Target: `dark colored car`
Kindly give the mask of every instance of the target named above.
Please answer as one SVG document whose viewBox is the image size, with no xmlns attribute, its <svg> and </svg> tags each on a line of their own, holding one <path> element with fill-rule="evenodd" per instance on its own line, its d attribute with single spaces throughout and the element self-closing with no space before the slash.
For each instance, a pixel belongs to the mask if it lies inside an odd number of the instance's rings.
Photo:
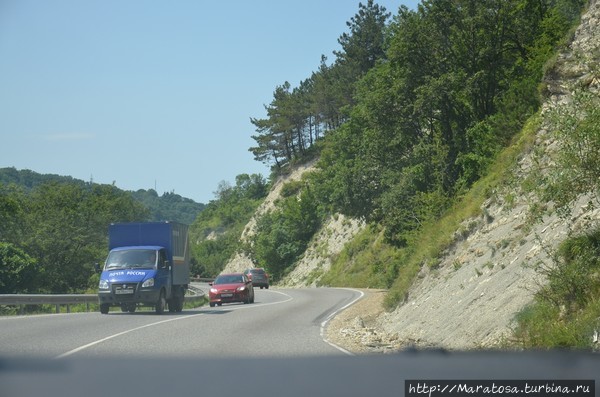
<svg viewBox="0 0 600 397">
<path fill-rule="evenodd" d="M 250 269 L 244 270 L 244 274 L 252 281 L 253 285 L 262 289 L 264 288 L 269 289 L 269 276 L 263 268 L 254 268 Z"/>
<path fill-rule="evenodd" d="M 246 304 L 254 302 L 254 291 L 252 281 L 243 273 L 220 274 L 210 285 L 209 296 L 209 303 L 211 307 L 218 305 L 222 305 L 222 303 L 242 302 Z"/>
</svg>

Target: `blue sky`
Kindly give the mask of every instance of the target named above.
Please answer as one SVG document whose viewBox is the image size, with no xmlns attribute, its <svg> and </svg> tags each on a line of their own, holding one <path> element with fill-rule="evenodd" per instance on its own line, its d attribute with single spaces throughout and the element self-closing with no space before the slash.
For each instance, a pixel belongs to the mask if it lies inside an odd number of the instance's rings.
<svg viewBox="0 0 600 397">
<path fill-rule="evenodd" d="M 274 88 L 288 80 L 293 88 L 318 68 L 322 53 L 333 61 L 332 51 L 339 49 L 337 38 L 347 30 L 346 23 L 358 10 L 358 0 L 234 0 L 228 1 L 182 0 L 172 1 L 130 0 L 0 0 L 0 166 L 68 176 L 98 183 L 112 183 L 124 190 L 156 189 L 158 193 L 171 192 L 205 203 L 212 200 L 220 181 L 234 183 L 236 174 L 259 173 L 268 176 L 270 168 L 254 160 L 248 149 L 255 144 L 251 137 L 255 132 L 249 117 L 265 118 L 264 105 L 271 103 Z M 394 14 L 402 3 L 414 9 L 418 0 L 381 0 L 376 2 Z"/>
</svg>

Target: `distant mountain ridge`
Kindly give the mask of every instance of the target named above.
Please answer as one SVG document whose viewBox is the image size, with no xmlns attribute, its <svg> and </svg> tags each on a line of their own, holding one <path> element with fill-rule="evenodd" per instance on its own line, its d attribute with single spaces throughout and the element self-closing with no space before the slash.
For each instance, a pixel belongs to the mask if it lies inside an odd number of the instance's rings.
<svg viewBox="0 0 600 397">
<path fill-rule="evenodd" d="M 175 221 L 187 224 L 192 224 L 198 214 L 205 208 L 205 204 L 196 202 L 191 199 L 183 197 L 173 192 L 166 192 L 159 196 L 157 192 L 152 189 L 146 190 L 142 189 L 135 191 L 126 191 L 115 186 L 115 189 L 130 193 L 132 197 L 146 207 L 150 213 L 150 217 L 149 221 L 157 221 L 168 220 Z M 42 184 L 51 182 L 73 184 L 83 187 L 97 184 L 93 182 L 88 182 L 68 176 L 64 176 L 53 174 L 41 174 L 28 169 L 18 170 L 13 167 L 8 167 L 4 168 L 0 168 L 0 185 L 8 185 L 13 184 L 22 187 L 25 191 L 29 191 Z"/>
</svg>

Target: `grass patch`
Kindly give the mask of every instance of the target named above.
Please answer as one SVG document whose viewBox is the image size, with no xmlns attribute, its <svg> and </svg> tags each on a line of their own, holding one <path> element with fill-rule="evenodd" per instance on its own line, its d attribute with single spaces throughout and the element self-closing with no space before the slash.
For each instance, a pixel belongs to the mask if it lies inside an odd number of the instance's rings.
<svg viewBox="0 0 600 397">
<path fill-rule="evenodd" d="M 595 331 L 600 332 L 598 316 L 600 312 L 600 300 L 595 300 L 574 315 L 565 317 L 557 306 L 545 301 L 537 301 L 524 309 L 516 316 L 517 325 L 513 333 L 513 338 L 518 346 L 527 349 L 553 349 L 557 348 L 586 349 L 594 348 L 592 338 Z"/>
<path fill-rule="evenodd" d="M 517 325 L 514 331 L 515 343 L 524 348 L 594 348 L 593 335 L 600 331 L 600 226 L 585 234 L 567 239 L 560 245 L 553 266 L 541 270 L 547 275 L 548 283 L 536 293 L 535 301 L 516 316 Z"/>
<path fill-rule="evenodd" d="M 339 287 L 374 288 L 389 288 L 397 273 L 396 265 L 400 263 L 399 250 L 388 244 L 384 241 L 383 232 L 369 225 L 356 235 L 332 261 L 332 265 L 330 269 L 320 280 L 318 284 Z"/>
</svg>

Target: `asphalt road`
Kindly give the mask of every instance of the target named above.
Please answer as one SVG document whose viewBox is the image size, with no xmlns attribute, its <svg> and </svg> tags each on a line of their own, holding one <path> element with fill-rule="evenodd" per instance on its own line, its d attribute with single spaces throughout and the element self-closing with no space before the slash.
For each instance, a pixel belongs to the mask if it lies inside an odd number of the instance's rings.
<svg viewBox="0 0 600 397">
<path fill-rule="evenodd" d="M 115 312 L 105 315 L 98 313 L 60 314 L 20 317 L 0 317 L 0 396 L 13 397 L 47 396 L 74 397 L 136 396 L 159 397 L 176 395 L 189 396 L 272 396 L 295 397 L 320 396 L 443 396 L 440 392 L 432 393 L 433 389 L 451 388 L 468 383 L 469 387 L 505 385 L 517 379 L 516 387 L 523 389 L 530 380 L 554 387 L 557 381 L 570 380 L 569 388 L 583 385 L 590 390 L 585 394 L 546 393 L 534 395 L 594 396 L 594 385 L 600 385 L 600 361 L 597 353 L 560 351 L 550 352 L 477 352 L 407 351 L 393 355 L 350 356 L 321 338 L 323 325 L 336 311 L 360 297 L 360 292 L 346 289 L 316 289 L 282 290 L 256 290 L 256 304 L 232 304 L 214 308 L 204 307 L 179 313 L 167 313 L 159 316 L 150 311 L 130 314 Z M 496 395 L 488 393 L 468 394 L 476 396 Z M 430 388 L 424 391 L 425 379 Z"/>
<path fill-rule="evenodd" d="M 228 304 L 213 308 L 206 306 L 177 313 L 155 314 L 151 311 L 140 311 L 133 313 L 112 312 L 107 315 L 91 313 L 56 314 L 19 317 L 0 317 L 0 357 L 58 358 L 77 357 L 124 357 L 135 358 L 153 356 L 178 358 L 219 357 L 296 357 L 320 355 L 343 355 L 344 351 L 323 340 L 321 327 L 332 314 L 360 297 L 361 292 L 348 289 L 308 289 L 264 290 L 256 289 L 255 304 Z"/>
</svg>

